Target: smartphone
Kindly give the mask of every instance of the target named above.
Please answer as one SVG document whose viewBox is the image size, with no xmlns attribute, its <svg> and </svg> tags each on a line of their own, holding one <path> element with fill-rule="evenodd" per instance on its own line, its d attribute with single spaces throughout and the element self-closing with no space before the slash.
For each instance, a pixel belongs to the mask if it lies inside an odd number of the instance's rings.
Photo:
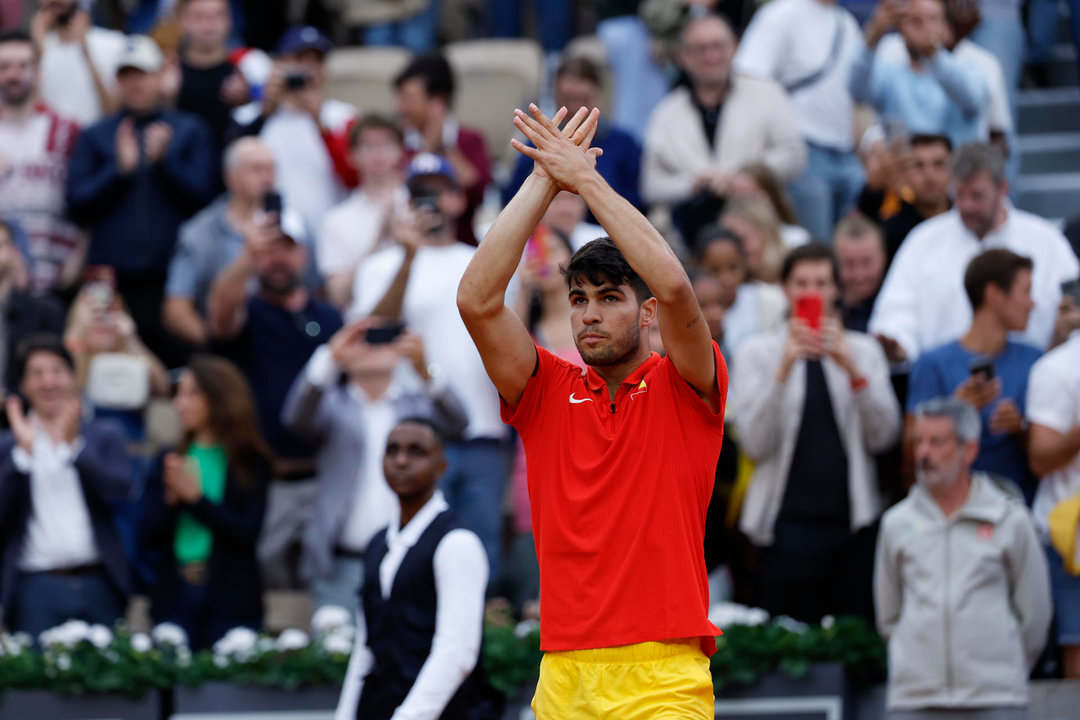
<svg viewBox="0 0 1080 720">
<path fill-rule="evenodd" d="M 807 294 L 797 297 L 795 301 L 794 316 L 802 320 L 812 331 L 820 331 L 822 324 L 824 310 L 823 301 L 820 295 L 814 294 Z"/>
<path fill-rule="evenodd" d="M 281 194 L 275 191 L 269 191 L 264 195 L 263 210 L 267 215 L 274 214 L 280 215 L 283 209 L 283 202 Z"/>
<path fill-rule="evenodd" d="M 94 310 L 103 313 L 111 309 L 114 303 L 116 292 L 116 279 L 114 267 L 103 265 L 87 266 L 84 276 L 84 288 Z"/>
<path fill-rule="evenodd" d="M 403 324 L 398 322 L 394 322 L 386 325 L 370 328 L 365 335 L 365 342 L 370 345 L 378 345 L 391 343 L 401 335 L 405 328 Z"/>
<path fill-rule="evenodd" d="M 969 368 L 971 377 L 980 376 L 983 382 L 990 382 L 994 380 L 995 374 L 992 359 L 980 357 L 972 360 Z"/>
<path fill-rule="evenodd" d="M 1074 306 L 1080 308 L 1080 279 L 1074 279 L 1060 284 L 1062 295 L 1073 299 Z"/>
<path fill-rule="evenodd" d="M 428 235 L 439 235 L 447 224 L 439 209 L 438 202 L 441 191 L 437 188 L 421 188 L 412 196 L 411 205 L 415 210 L 425 211 L 435 214 L 441 221 L 437 223 L 426 231 Z"/>
</svg>

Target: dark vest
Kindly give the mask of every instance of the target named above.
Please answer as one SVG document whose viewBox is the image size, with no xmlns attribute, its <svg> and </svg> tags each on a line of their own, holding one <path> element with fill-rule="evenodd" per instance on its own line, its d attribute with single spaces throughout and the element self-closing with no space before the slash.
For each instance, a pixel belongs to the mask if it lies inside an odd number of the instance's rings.
<svg viewBox="0 0 1080 720">
<path fill-rule="evenodd" d="M 386 530 L 380 531 L 369 543 L 365 558 L 365 579 L 361 590 L 369 647 L 374 657 L 373 668 L 365 679 L 356 717 L 361 720 L 388 720 L 408 694 L 431 650 L 436 621 L 437 597 L 433 565 L 434 554 L 441 539 L 450 531 L 461 527 L 452 511 L 446 510 L 436 517 L 405 556 L 395 577 L 389 598 L 383 599 L 378 569 L 387 551 Z M 493 720 L 500 716 L 496 694 L 486 681 L 481 658 L 475 670 L 466 678 L 441 715 L 439 720 Z"/>
</svg>

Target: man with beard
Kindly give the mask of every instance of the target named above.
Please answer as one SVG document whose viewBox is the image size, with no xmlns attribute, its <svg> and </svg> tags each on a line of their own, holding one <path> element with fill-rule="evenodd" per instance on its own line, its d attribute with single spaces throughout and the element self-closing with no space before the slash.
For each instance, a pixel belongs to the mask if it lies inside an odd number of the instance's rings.
<svg viewBox="0 0 1080 720">
<path fill-rule="evenodd" d="M 682 266 L 661 235 L 627 200 L 615 193 L 594 168 L 599 150 L 589 148 L 600 112 L 580 110 L 562 131 L 557 127 L 565 108 L 551 121 L 533 105 L 530 115 L 518 110 L 514 122 L 535 147 L 514 140 L 512 146 L 535 161 L 533 172 L 493 225 L 468 266 L 458 289 L 457 306 L 501 398 L 503 419 L 517 430 L 524 444 L 541 589 L 541 646 L 545 653 L 533 706 L 539 720 L 570 717 L 617 717 L 627 720 L 661 717 L 712 718 L 713 690 L 708 668 L 718 630 L 708 619 L 708 586 L 703 551 L 705 520 L 721 445 L 728 382 L 726 367 Z M 584 370 L 535 345 L 522 322 L 506 303 L 506 291 L 536 225 L 560 189 L 578 193 L 611 236 L 589 242 L 570 259 L 565 270 L 576 347 L 588 367 Z M 647 329 L 659 321 L 666 357 L 650 352 Z"/>
<path fill-rule="evenodd" d="M 17 220 L 29 237 L 29 289 L 36 294 L 70 286 L 80 279 L 82 261 L 85 251 L 85 236 L 66 218 L 65 185 L 69 163 L 77 135 L 75 124 L 60 117 L 48 107 L 38 101 L 39 64 L 37 51 L 29 36 L 19 31 L 0 32 L 0 212 Z"/>
<path fill-rule="evenodd" d="M 280 416 L 287 392 L 316 349 L 330 339 L 342 326 L 341 316 L 329 305 L 313 298 L 302 282 L 307 255 L 305 247 L 295 241 L 302 231 L 291 222 L 294 215 L 269 213 L 253 224 L 245 236 L 244 250 L 216 277 L 207 302 L 211 337 L 221 345 L 220 350 L 243 370 L 254 391 L 262 434 L 277 458 L 259 550 L 264 582 L 269 587 L 298 587 L 294 557 L 298 550 L 303 529 L 317 496 L 313 448 L 294 437 L 284 428 Z M 254 278 L 258 289 L 249 296 L 248 289 Z"/>
<path fill-rule="evenodd" d="M 905 499 L 884 515 L 877 551 L 874 589 L 879 631 L 888 640 L 889 668 L 887 703 L 890 720 L 936 719 L 953 717 L 1006 720 L 1026 718 L 1027 677 L 1046 641 L 1052 611 L 1046 559 L 1025 505 L 995 485 L 988 475 L 970 472 L 979 450 L 980 420 L 977 410 L 962 400 L 938 398 L 920 405 L 915 413 L 914 432 L 917 483 Z"/>
</svg>

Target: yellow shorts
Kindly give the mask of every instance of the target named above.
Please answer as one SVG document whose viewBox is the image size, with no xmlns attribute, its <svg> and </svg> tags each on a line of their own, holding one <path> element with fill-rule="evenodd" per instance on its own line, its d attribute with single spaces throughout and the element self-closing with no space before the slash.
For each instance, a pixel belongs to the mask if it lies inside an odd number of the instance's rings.
<svg viewBox="0 0 1080 720">
<path fill-rule="evenodd" d="M 542 660 L 538 685 L 532 703 L 537 720 L 712 720 L 714 716 L 714 693 L 709 661 L 701 651 L 699 638 L 685 640 L 642 643 L 618 647 L 545 653 Z"/>
</svg>

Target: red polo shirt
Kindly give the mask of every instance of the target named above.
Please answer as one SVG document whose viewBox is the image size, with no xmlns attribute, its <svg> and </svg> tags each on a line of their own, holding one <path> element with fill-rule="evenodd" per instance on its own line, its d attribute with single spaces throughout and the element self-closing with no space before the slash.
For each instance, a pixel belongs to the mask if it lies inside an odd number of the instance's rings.
<svg viewBox="0 0 1080 720">
<path fill-rule="evenodd" d="M 721 410 L 714 414 L 668 360 L 654 353 L 623 382 L 612 402 L 605 381 L 591 368 L 583 370 L 538 347 L 538 368 L 515 409 L 502 402 L 503 419 L 518 431 L 525 447 L 533 529 L 541 572 L 541 648 L 554 651 L 605 647 L 677 638 L 700 637 L 710 655 L 720 632 L 707 618 L 709 595 L 703 548 L 705 522 L 722 441 L 728 378 L 723 356 L 713 343 Z"/>
</svg>

